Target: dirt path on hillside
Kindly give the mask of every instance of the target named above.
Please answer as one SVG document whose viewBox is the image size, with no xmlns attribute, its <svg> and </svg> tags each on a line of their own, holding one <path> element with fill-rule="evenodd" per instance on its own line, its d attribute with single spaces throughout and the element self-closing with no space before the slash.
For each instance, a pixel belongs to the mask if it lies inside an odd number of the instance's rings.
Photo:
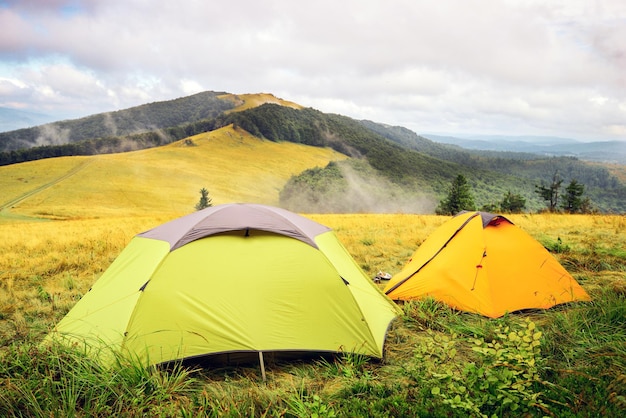
<svg viewBox="0 0 626 418">
<path fill-rule="evenodd" d="M 91 159 L 87 159 L 82 162 L 71 169 L 64 174 L 51 181 L 33 189 L 7 202 L 0 202 L 0 220 L 4 219 L 19 220 L 39 220 L 43 221 L 48 219 L 12 213 L 11 208 L 17 204 L 73 176 L 84 169 L 88 165 L 93 161 Z"/>
</svg>

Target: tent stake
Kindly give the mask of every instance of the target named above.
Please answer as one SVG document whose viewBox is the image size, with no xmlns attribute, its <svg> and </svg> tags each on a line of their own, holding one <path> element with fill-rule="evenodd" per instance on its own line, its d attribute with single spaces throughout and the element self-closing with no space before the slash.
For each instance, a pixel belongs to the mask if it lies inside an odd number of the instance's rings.
<svg viewBox="0 0 626 418">
<path fill-rule="evenodd" d="M 259 351 L 259 358 L 262 375 L 263 382 L 266 382 L 266 375 L 265 371 L 264 360 L 262 351 Z"/>
</svg>

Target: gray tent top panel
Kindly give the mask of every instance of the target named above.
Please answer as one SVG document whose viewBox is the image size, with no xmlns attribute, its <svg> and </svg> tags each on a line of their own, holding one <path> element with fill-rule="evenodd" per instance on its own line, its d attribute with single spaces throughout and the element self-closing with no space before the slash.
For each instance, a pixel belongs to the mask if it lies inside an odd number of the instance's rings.
<svg viewBox="0 0 626 418">
<path fill-rule="evenodd" d="M 501 215 L 491 213 L 487 212 L 478 211 L 473 213 L 480 215 L 482 219 L 483 228 L 486 228 L 490 223 L 496 219 L 501 219 L 513 224 L 510 220 L 505 217 Z M 470 212 L 468 211 L 460 211 L 456 216 L 466 213 Z"/>
<path fill-rule="evenodd" d="M 331 230 L 329 228 L 302 216 L 281 208 L 257 204 L 239 203 L 232 203 L 207 208 L 171 221 L 139 234 L 136 236 L 167 241 L 170 245 L 171 251 L 192 241 L 223 232 L 236 231 L 258 230 L 276 233 L 297 239 L 317 248 L 314 238 L 318 235 Z"/>
</svg>

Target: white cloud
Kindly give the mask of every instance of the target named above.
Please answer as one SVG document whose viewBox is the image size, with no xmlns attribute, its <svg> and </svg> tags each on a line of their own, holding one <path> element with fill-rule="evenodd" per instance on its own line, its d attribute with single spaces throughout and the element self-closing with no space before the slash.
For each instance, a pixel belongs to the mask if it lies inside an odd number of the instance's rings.
<svg viewBox="0 0 626 418">
<path fill-rule="evenodd" d="M 621 120 L 626 120 L 623 102 L 626 92 L 626 3 L 608 0 L 556 0 L 548 2 L 537 0 L 443 0 L 435 2 L 400 0 L 389 2 L 366 0 L 295 2 L 287 0 L 179 1 L 107 0 L 75 1 L 71 0 L 5 1 L 0 9 L 0 102 L 39 111 L 85 114 L 118 109 L 153 101 L 170 99 L 208 89 L 238 93 L 268 92 L 321 110 L 408 127 L 416 131 L 481 131 L 499 133 L 574 135 L 586 138 L 621 137 Z"/>
</svg>

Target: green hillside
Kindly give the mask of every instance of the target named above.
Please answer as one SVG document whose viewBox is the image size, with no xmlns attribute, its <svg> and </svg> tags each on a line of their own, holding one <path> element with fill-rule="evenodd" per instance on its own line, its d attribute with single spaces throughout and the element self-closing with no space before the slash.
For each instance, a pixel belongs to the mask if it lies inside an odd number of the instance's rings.
<svg viewBox="0 0 626 418">
<path fill-rule="evenodd" d="M 535 186 L 550 180 L 555 172 L 567 183 L 574 179 L 583 184 L 595 207 L 602 212 L 626 212 L 626 187 L 602 165 L 594 164 L 567 157 L 548 158 L 523 154 L 517 159 L 494 155 L 480 156 L 452 146 L 434 143 L 404 128 L 387 126 L 364 121 L 357 121 L 341 115 L 327 114 L 309 108 L 298 110 L 267 104 L 229 115 L 220 123 L 232 123 L 257 136 L 276 141 L 294 141 L 316 146 L 328 146 L 357 160 L 330 166 L 323 170 L 310 170 L 289 182 L 281 195 L 281 204 L 293 210 L 300 211 L 305 209 L 326 212 L 339 208 L 347 212 L 374 211 L 396 211 L 427 212 L 444 196 L 451 182 L 458 174 L 462 174 L 469 180 L 478 207 L 500 202 L 508 191 L 526 198 L 528 211 L 536 211 L 546 207 L 535 192 Z M 369 201 L 387 203 L 379 208 Z"/>
<path fill-rule="evenodd" d="M 194 136 L 165 146 L 132 152 L 91 156 L 62 157 L 0 167 L 0 188 L 3 192 L 0 203 L 0 219 L 8 220 L 17 216 L 52 219 L 87 218 L 165 213 L 176 215 L 192 212 L 200 197 L 199 190 L 204 186 L 215 204 L 230 202 L 252 202 L 277 205 L 280 191 L 290 177 L 312 167 L 324 167 L 331 161 L 343 160 L 345 156 L 330 149 L 291 143 L 277 143 L 257 138 L 240 129 L 227 126 L 211 132 Z"/>
<path fill-rule="evenodd" d="M 468 179 L 478 208 L 499 203 L 508 192 L 521 196 L 527 201 L 526 209 L 534 212 L 546 207 L 535 191 L 535 187 L 550 181 L 556 173 L 563 182 L 563 187 L 573 180 L 585 186 L 585 193 L 597 211 L 607 213 L 626 213 L 626 185 L 604 164 L 590 163 L 569 157 L 547 157 L 526 153 L 469 151 L 456 146 L 433 142 L 405 128 L 385 125 L 369 121 L 359 121 L 340 115 L 328 114 L 265 94 L 232 95 L 224 93 L 206 92 L 167 102 L 152 103 L 139 107 L 51 125 L 58 132 L 66 132 L 65 143 L 56 145 L 32 146 L 0 153 L 0 166 L 55 157 L 122 153 L 166 145 L 231 125 L 258 138 L 277 143 L 294 143 L 317 147 L 327 147 L 353 158 L 348 161 L 327 167 L 303 166 L 285 186 L 277 203 L 295 211 L 340 212 L 407 212 L 432 213 L 436 205 L 445 195 L 453 179 L 460 173 Z M 24 130 L 0 134 L 0 145 L 22 143 Z M 31 137 L 44 128 L 40 127 L 28 131 Z"/>
<path fill-rule="evenodd" d="M 583 161 L 573 157 L 549 157 L 531 153 L 467 150 L 456 146 L 434 142 L 402 127 L 392 127 L 367 121 L 360 121 L 368 128 L 403 146 L 443 160 L 457 163 L 466 168 L 478 168 L 517 179 L 517 188 L 512 184 L 506 185 L 508 189 L 525 197 L 531 203 L 529 209 L 542 208 L 545 204 L 539 200 L 534 192 L 534 185 L 549 181 L 556 172 L 566 184 L 574 179 L 585 185 L 586 194 L 600 212 L 623 213 L 626 209 L 626 182 L 623 174 L 624 166 L 619 164 L 599 163 Z M 491 196 L 487 201 L 493 200 Z"/>
<path fill-rule="evenodd" d="M 213 118 L 236 106 L 238 103 L 229 99 L 226 93 L 210 92 L 204 92 L 190 96 L 169 101 L 157 102 L 122 110 L 98 114 L 74 120 L 61 121 L 35 127 L 0 133 L 0 151 L 12 151 L 31 148 L 37 146 L 46 146 L 69 144 L 100 138 L 121 137 L 191 123 L 201 120 Z"/>
</svg>

